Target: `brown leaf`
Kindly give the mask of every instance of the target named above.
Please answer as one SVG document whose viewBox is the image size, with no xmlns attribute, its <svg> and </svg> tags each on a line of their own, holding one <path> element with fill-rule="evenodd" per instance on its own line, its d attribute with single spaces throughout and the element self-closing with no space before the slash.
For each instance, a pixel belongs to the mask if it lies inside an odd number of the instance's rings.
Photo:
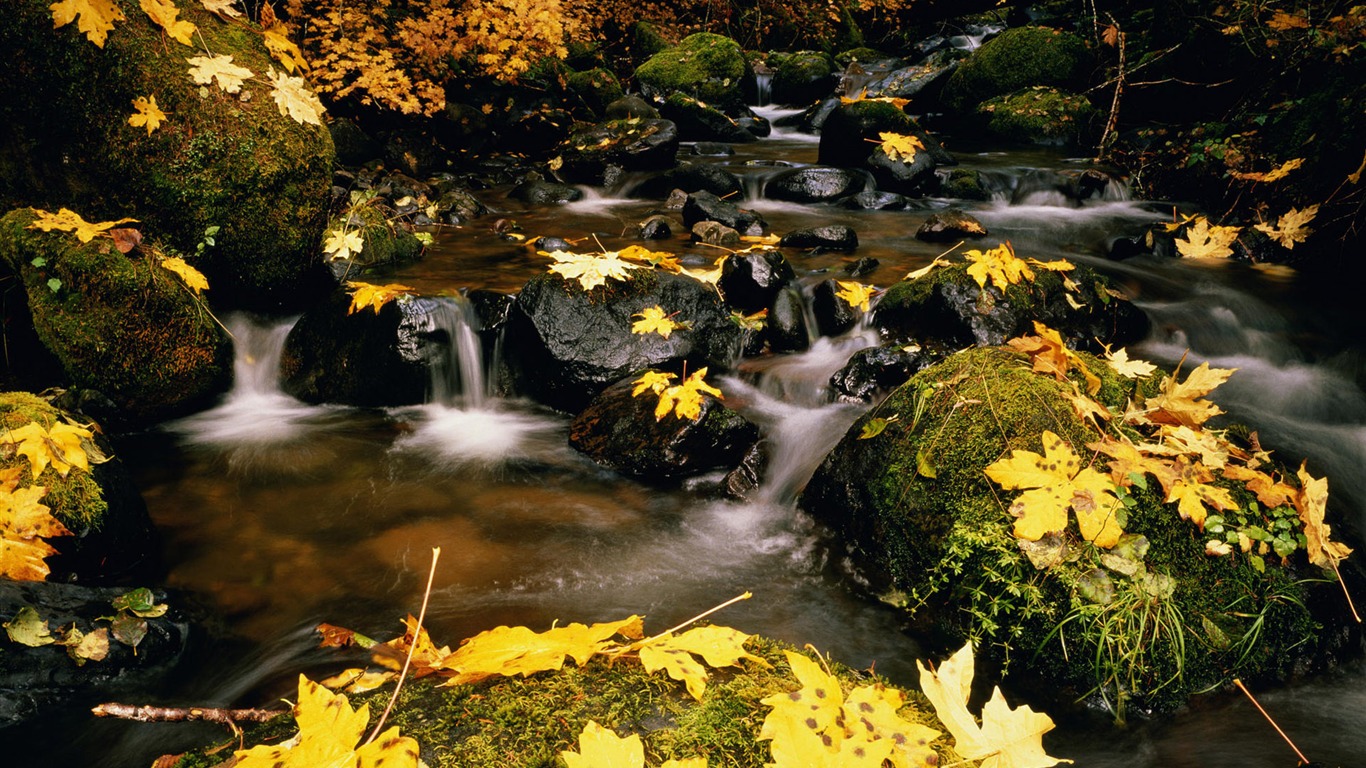
<svg viewBox="0 0 1366 768">
<path fill-rule="evenodd" d="M 120 253 L 127 254 L 139 247 L 143 238 L 139 230 L 130 228 L 114 228 L 108 232 L 113 239 L 116 247 Z"/>
</svg>

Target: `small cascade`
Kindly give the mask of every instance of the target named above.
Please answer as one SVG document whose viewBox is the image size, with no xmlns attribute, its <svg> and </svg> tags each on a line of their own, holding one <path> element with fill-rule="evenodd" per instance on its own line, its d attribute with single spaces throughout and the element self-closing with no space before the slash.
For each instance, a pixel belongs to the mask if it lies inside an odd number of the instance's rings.
<svg viewBox="0 0 1366 768">
<path fill-rule="evenodd" d="M 483 352 L 479 334 L 481 324 L 473 305 L 464 297 L 443 297 L 431 301 L 431 307 L 426 316 L 431 324 L 430 334 L 438 338 L 444 337 L 447 341 L 446 349 L 437 349 L 430 359 L 431 377 L 428 402 L 452 407 L 458 402 L 473 410 L 485 407 L 492 390 L 485 368 Z"/>
<path fill-rule="evenodd" d="M 773 76 L 771 72 L 755 72 L 755 106 L 763 107 L 769 104 L 771 97 L 771 85 Z"/>
</svg>

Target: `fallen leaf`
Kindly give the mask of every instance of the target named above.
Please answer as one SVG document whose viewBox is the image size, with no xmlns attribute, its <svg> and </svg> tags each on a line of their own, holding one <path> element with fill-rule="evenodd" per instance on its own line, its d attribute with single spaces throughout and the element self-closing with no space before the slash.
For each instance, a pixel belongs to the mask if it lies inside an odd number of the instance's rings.
<svg viewBox="0 0 1366 768">
<path fill-rule="evenodd" d="M 145 127 L 148 135 L 155 131 L 166 118 L 166 114 L 156 104 L 155 94 L 147 97 L 137 97 L 131 101 L 136 112 L 128 118 L 128 123 L 134 127 Z"/>
<path fill-rule="evenodd" d="M 243 12 L 235 8 L 239 0 L 201 0 L 201 4 L 205 9 L 224 17 L 233 18 L 240 17 Z"/>
<path fill-rule="evenodd" d="M 768 666 L 764 660 L 745 651 L 743 646 L 752 637 L 732 628 L 719 626 L 705 626 L 691 629 L 679 635 L 668 634 L 634 645 L 644 669 L 651 673 L 663 669 L 674 679 L 684 682 L 689 693 L 697 700 L 701 700 L 708 677 L 707 669 L 693 657 L 698 655 L 712 668 L 736 666 L 744 659 Z"/>
<path fill-rule="evenodd" d="M 140 7 L 153 21 L 165 31 L 168 36 L 185 45 L 189 46 L 193 44 L 192 35 L 197 31 L 197 27 L 191 22 L 178 19 L 179 9 L 169 0 L 140 0 Z"/>
<path fill-rule="evenodd" d="M 349 232 L 344 228 L 330 230 L 323 246 L 323 252 L 332 260 L 345 260 L 361 253 L 364 247 L 364 242 L 360 230 L 353 230 Z"/>
<path fill-rule="evenodd" d="M 1350 555 L 1353 550 L 1345 545 L 1331 540 L 1331 527 L 1324 522 L 1328 493 L 1327 477 L 1314 479 L 1306 470 L 1306 466 L 1303 462 L 1296 475 L 1301 483 L 1301 490 L 1294 501 L 1304 528 L 1309 559 L 1313 565 L 1335 569 L 1338 562 Z"/>
<path fill-rule="evenodd" d="M 857 282 L 835 281 L 840 289 L 834 294 L 852 307 L 856 308 L 865 313 L 869 311 L 871 297 L 877 290 L 875 286 L 867 286 Z"/>
<path fill-rule="evenodd" d="M 1102 381 L 1089 368 L 1076 353 L 1066 346 L 1059 332 L 1037 321 L 1033 321 L 1036 336 L 1021 336 L 1008 341 L 1007 346 L 1030 357 L 1033 371 L 1050 375 L 1060 382 L 1067 382 L 1067 371 L 1074 369 L 1081 373 L 1087 384 L 1087 393 L 1095 395 L 1099 390 Z"/>
<path fill-rule="evenodd" d="M 19 468 L 0 471 L 0 576 L 20 581 L 43 581 L 50 572 L 44 558 L 56 553 L 56 549 L 46 542 L 46 538 L 72 535 L 70 531 L 50 514 L 50 509 L 39 501 L 48 489 L 40 486 L 18 487 Z"/>
<path fill-rule="evenodd" d="M 677 378 L 675 374 L 649 370 L 633 382 L 635 386 L 632 391 L 632 396 L 638 396 L 648 389 L 657 395 L 666 390 L 673 379 Z"/>
<path fill-rule="evenodd" d="M 140 246 L 143 239 L 141 232 L 139 230 L 130 228 L 114 228 L 107 231 L 114 241 L 116 249 L 121 253 L 126 255 Z"/>
<path fill-rule="evenodd" d="M 1270 476 L 1260 471 L 1235 464 L 1228 464 L 1222 468 L 1222 475 L 1229 479 L 1244 482 L 1249 491 L 1255 494 L 1260 502 L 1270 510 L 1281 506 L 1294 503 L 1300 491 L 1283 482 L 1279 482 Z"/>
<path fill-rule="evenodd" d="M 879 146 L 890 160 L 912 163 L 918 151 L 926 149 L 921 139 L 915 136 L 886 132 L 880 132 L 879 136 L 880 140 Z"/>
<path fill-rule="evenodd" d="M 659 402 L 654 410 L 657 421 L 672 410 L 677 418 L 695 420 L 700 417 L 703 395 L 708 394 L 720 399 L 724 399 L 722 391 L 706 383 L 703 379 L 709 368 L 703 367 L 691 374 L 681 384 L 670 386 L 659 393 Z"/>
<path fill-rule="evenodd" d="M 54 29 L 60 28 L 79 18 L 77 30 L 86 35 L 89 41 L 102 48 L 107 37 L 108 32 L 112 30 L 115 22 L 126 18 L 113 0 L 62 0 L 50 6 L 54 23 Z"/>
<path fill-rule="evenodd" d="M 673 331 L 684 327 L 683 325 L 672 320 L 659 305 L 646 308 L 640 313 L 636 313 L 632 317 L 642 318 L 632 324 L 631 329 L 632 334 L 644 335 L 652 333 L 657 333 L 664 338 L 669 338 Z"/>
<path fill-rule="evenodd" d="M 64 478 L 74 468 L 89 470 L 89 460 L 81 441 L 93 439 L 93 433 L 87 428 L 64 421 L 57 422 L 50 428 L 45 428 L 35 421 L 18 428 L 0 432 L 0 443 L 11 443 L 16 453 L 27 457 L 30 463 L 31 477 L 37 479 L 49 465 Z"/>
<path fill-rule="evenodd" d="M 233 64 L 231 55 L 215 55 L 211 56 L 196 56 L 185 59 L 191 66 L 189 73 L 194 82 L 201 85 L 207 85 L 216 80 L 218 87 L 225 92 L 235 94 L 239 92 L 244 81 L 255 75 L 250 69 Z"/>
<path fill-rule="evenodd" d="M 915 280 L 925 276 L 937 268 L 950 266 L 949 262 L 941 257 L 936 257 L 932 262 L 924 267 L 914 270 L 908 273 L 905 278 L 907 280 Z"/>
<path fill-rule="evenodd" d="M 1178 383 L 1174 377 L 1167 378 L 1159 395 L 1147 399 L 1144 404 L 1147 411 L 1137 419 L 1143 423 L 1183 425 L 1197 429 L 1212 417 L 1224 413 L 1220 407 L 1202 398 L 1224 382 L 1238 369 L 1224 369 L 1210 368 L 1209 363 L 1203 363 L 1188 375 L 1184 382 Z"/>
<path fill-rule="evenodd" d="M 1156 371 L 1156 366 L 1148 362 L 1140 360 L 1129 360 L 1127 349 L 1122 348 L 1111 353 L 1107 347 L 1105 359 L 1110 368 L 1120 375 L 1129 378 L 1146 378 Z"/>
<path fill-rule="evenodd" d="M 483 632 L 467 640 L 441 663 L 441 669 L 451 677 L 444 685 L 452 685 L 476 682 L 494 676 L 530 675 L 538 672 L 562 669 L 566 657 L 581 666 L 591 657 L 613 644 L 611 639 L 617 635 L 636 640 L 642 635 L 642 622 L 640 616 L 631 616 L 624 620 L 586 625 L 575 623 L 537 633 L 525 627 L 499 627 Z"/>
<path fill-rule="evenodd" d="M 196 295 L 200 295 L 205 290 L 209 289 L 207 278 L 198 270 L 179 257 L 167 257 L 159 260 L 159 266 L 171 272 L 179 277 L 185 286 Z"/>
<path fill-rule="evenodd" d="M 272 95 L 281 115 L 285 115 L 302 124 L 322 125 L 321 117 L 325 110 L 321 102 L 302 77 L 291 76 L 286 73 L 277 73 L 271 68 L 266 74 L 273 87 Z"/>
<path fill-rule="evenodd" d="M 643 744 L 639 735 L 633 734 L 626 737 L 619 737 L 613 732 L 590 720 L 580 735 L 578 752 L 567 750 L 559 752 L 561 757 L 569 768 L 644 768 L 644 755 Z"/>
<path fill-rule="evenodd" d="M 619 258 L 646 263 L 677 274 L 682 268 L 676 255 L 670 253 L 653 251 L 636 245 L 632 245 L 622 249 L 618 253 Z"/>
<path fill-rule="evenodd" d="M 1305 226 L 1315 218 L 1319 208 L 1317 204 L 1301 209 L 1292 209 L 1279 217 L 1277 224 L 1274 228 L 1267 224 L 1261 223 L 1254 225 L 1254 229 L 1264 233 L 1287 249 L 1293 249 L 1296 242 L 1304 242 L 1313 231 Z"/>
<path fill-rule="evenodd" d="M 577 280 L 582 289 L 586 291 L 605 284 L 607 279 L 625 281 L 629 279 L 629 270 L 640 269 L 639 265 L 626 262 L 615 252 L 608 252 L 600 255 L 588 254 L 578 254 L 557 250 L 547 254 L 555 263 L 549 267 L 549 271 L 559 274 L 567 280 Z"/>
<path fill-rule="evenodd" d="M 1293 171 L 1301 167 L 1304 162 L 1304 158 L 1295 158 L 1268 172 L 1230 172 L 1232 177 L 1242 180 L 1271 183 L 1286 177 Z"/>
<path fill-rule="evenodd" d="M 83 632 L 73 625 L 56 644 L 66 646 L 68 656 L 74 660 L 78 666 L 82 666 L 88 661 L 101 661 L 108 657 L 109 649 L 109 629 L 102 627 L 89 632 Z"/>
<path fill-rule="evenodd" d="M 1191 463 L 1181 456 L 1172 465 L 1172 471 L 1158 477 L 1167 493 L 1164 503 L 1177 502 L 1179 515 L 1203 529 L 1207 514 L 1206 507 L 1221 511 L 1238 508 L 1238 504 L 1226 489 L 1208 484 L 1215 478 L 1209 468 L 1198 462 Z"/>
<path fill-rule="evenodd" d="M 13 618 L 3 623 L 7 634 L 11 641 L 28 647 L 40 647 L 55 643 L 57 639 L 52 636 L 47 623 L 33 607 L 27 605 L 20 608 Z"/>
<path fill-rule="evenodd" d="M 367 283 L 354 281 L 348 281 L 346 285 L 352 296 L 352 301 L 347 314 L 353 314 L 368 307 L 372 308 L 377 315 L 384 305 L 396 299 L 409 295 L 415 289 L 401 284 L 390 284 L 379 286 Z"/>
<path fill-rule="evenodd" d="M 55 230 L 73 232 L 82 243 L 88 243 L 97 236 L 105 235 L 107 231 L 123 223 L 136 222 L 136 219 L 124 218 L 118 220 L 95 223 L 87 222 L 78 213 L 62 207 L 56 214 L 40 209 L 33 209 L 37 219 L 26 229 L 38 229 L 48 232 Z"/>
<path fill-rule="evenodd" d="M 1025 490 L 1010 506 L 1010 513 L 1016 517 L 1014 535 L 1035 542 L 1048 533 L 1065 530 L 1070 509 L 1074 512 L 1083 538 L 1102 548 L 1114 547 L 1123 531 L 1116 516 L 1122 505 L 1114 494 L 1114 484 L 1103 474 L 1089 467 L 1082 467 L 1080 460 L 1063 440 L 1049 430 L 1042 433 L 1044 455 L 1017 449 L 1007 458 L 1000 459 L 984 469 L 986 475 L 1007 490 Z"/>
<path fill-rule="evenodd" d="M 983 290 L 988 280 L 1001 291 L 1005 291 L 1009 285 L 1018 283 L 1022 280 L 1033 280 L 1035 276 L 1025 261 L 1015 256 L 1013 248 L 1008 241 L 988 251 L 970 250 L 964 254 L 971 263 L 967 271 Z"/>
<path fill-rule="evenodd" d="M 1177 238 L 1174 242 L 1179 253 L 1185 258 L 1226 258 L 1232 255 L 1231 244 L 1236 240 L 1241 228 L 1228 226 L 1212 226 L 1205 217 L 1199 216 L 1186 232 L 1185 238 Z"/>
</svg>

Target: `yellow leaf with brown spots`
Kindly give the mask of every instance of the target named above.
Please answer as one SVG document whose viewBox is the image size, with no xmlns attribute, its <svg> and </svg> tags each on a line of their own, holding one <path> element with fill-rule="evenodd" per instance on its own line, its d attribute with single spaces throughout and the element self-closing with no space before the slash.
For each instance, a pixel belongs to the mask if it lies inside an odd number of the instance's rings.
<svg viewBox="0 0 1366 768">
<path fill-rule="evenodd" d="M 1172 472 L 1158 478 L 1166 491 L 1165 503 L 1177 502 L 1180 516 L 1191 521 L 1203 530 L 1207 514 L 1206 507 L 1221 511 L 1238 508 L 1238 504 L 1226 489 L 1208 484 L 1215 479 L 1210 469 L 1199 462 L 1191 463 L 1181 456 L 1172 465 Z"/>
<path fill-rule="evenodd" d="M 1336 569 L 1337 563 L 1351 554 L 1352 549 L 1331 539 L 1331 526 L 1324 522 L 1328 493 L 1327 478 L 1313 478 L 1302 463 L 1297 475 L 1301 483 L 1301 490 L 1295 501 L 1307 540 L 1307 551 L 1311 564 Z"/>
<path fill-rule="evenodd" d="M 1116 516 L 1122 506 L 1114 493 L 1114 484 L 1103 474 L 1089 467 L 1083 467 L 1079 458 L 1063 440 L 1050 431 L 1044 431 L 1042 437 L 1044 455 L 1022 450 L 1013 450 L 1010 457 L 1001 459 L 985 468 L 986 475 L 1007 490 L 1025 490 L 1011 505 L 1010 511 L 1016 518 L 1014 533 L 1019 538 L 1036 541 L 1049 533 L 1065 530 L 1070 508 L 1076 515 L 1083 538 L 1103 548 L 1114 547 L 1123 531 Z"/>
</svg>

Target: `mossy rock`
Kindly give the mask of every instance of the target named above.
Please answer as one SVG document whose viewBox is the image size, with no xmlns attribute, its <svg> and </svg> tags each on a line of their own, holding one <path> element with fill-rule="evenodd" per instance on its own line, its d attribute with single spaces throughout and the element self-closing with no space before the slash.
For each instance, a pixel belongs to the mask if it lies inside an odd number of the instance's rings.
<svg viewBox="0 0 1366 768">
<path fill-rule="evenodd" d="M 351 208 L 348 215 L 336 218 L 330 224 L 327 232 L 338 231 L 344 228 L 347 232 L 359 231 L 363 244 L 362 250 L 346 259 L 330 259 L 328 264 L 334 275 L 355 280 L 376 269 L 391 267 L 415 261 L 421 254 L 424 246 L 416 234 L 390 219 L 378 205 L 359 205 Z"/>
<path fill-rule="evenodd" d="M 1080 90 L 1092 66 L 1092 58 L 1084 40 L 1076 35 L 1056 29 L 1032 26 L 1009 29 L 985 43 L 960 65 L 947 82 L 943 96 L 946 105 L 961 111 L 973 110 L 981 101 L 1032 86 L 1047 85 L 1069 90 Z"/>
<path fill-rule="evenodd" d="M 679 92 L 720 108 L 734 106 L 742 103 L 741 86 L 747 66 L 739 45 L 733 39 L 710 33 L 696 33 L 683 39 L 678 45 L 655 54 L 635 71 L 635 78 L 647 96 L 662 98 L 673 92 Z"/>
<path fill-rule="evenodd" d="M 90 461 L 89 469 L 71 468 L 64 477 L 50 464 L 35 479 L 28 456 L 0 450 L 0 470 L 18 469 L 17 488 L 40 486 L 47 489 L 39 501 L 74 535 L 49 538 L 49 542 L 59 553 L 48 558 L 51 581 L 79 580 L 83 583 L 106 583 L 124 578 L 153 576 L 157 573 L 157 542 L 149 515 L 128 471 L 117 458 L 108 439 L 92 427 L 93 437 L 82 440 L 82 448 Z M 88 418 L 56 407 L 46 399 L 24 392 L 0 392 L 0 435 L 36 422 L 46 431 L 63 421 L 85 427 L 91 423 Z"/>
<path fill-rule="evenodd" d="M 622 85 L 615 75 L 603 68 L 595 68 L 587 71 L 567 73 L 565 77 L 565 87 L 568 97 L 582 103 L 594 117 L 599 118 L 604 116 L 608 105 L 625 95 Z"/>
<path fill-rule="evenodd" d="M 1051 431 L 1083 458 L 1095 455 L 1085 447 L 1102 436 L 1096 427 L 1080 418 L 1066 399 L 1086 381 L 1074 370 L 1066 382 L 1033 371 L 1027 357 L 1005 348 L 989 347 L 963 351 L 917 374 L 854 425 L 814 475 L 801 499 L 802 507 L 836 531 L 871 584 L 889 600 L 904 605 L 927 631 L 974 638 L 1009 662 L 1006 670 L 1066 698 L 1097 695 L 1122 716 L 1125 706 L 1162 709 L 1179 707 L 1191 694 L 1227 683 L 1232 677 L 1255 678 L 1284 674 L 1318 658 L 1327 643 L 1347 642 L 1339 631 L 1317 633 L 1327 592 L 1311 590 L 1303 553 L 1257 568 L 1250 557 L 1206 555 L 1203 533 L 1164 502 L 1155 480 L 1130 487 L 1123 526 L 1129 536 L 1112 550 L 1101 550 L 1080 537 L 1073 518 L 1059 536 L 1051 534 L 1032 546 L 1037 567 L 1013 533 L 1012 502 L 1019 494 L 1000 488 L 983 473 L 987 466 L 1017 450 L 1043 454 L 1042 433 Z M 1155 392 L 1156 382 L 1124 379 L 1088 353 L 1078 353 L 1086 368 L 1102 382 L 1094 399 L 1121 414 L 1131 400 Z M 1244 487 L 1219 479 L 1244 507 L 1253 500 Z M 858 439 L 873 418 L 883 419 L 886 427 L 872 439 Z"/>
<path fill-rule="evenodd" d="M 1049 145 L 1078 144 L 1092 139 L 1098 134 L 1100 114 L 1085 97 L 1046 86 L 1034 86 L 1007 95 L 995 97 L 979 104 L 977 111 L 989 133 L 1008 141 Z"/>
<path fill-rule="evenodd" d="M 836 69 L 833 59 L 827 53 L 814 51 L 802 51 L 786 56 L 777 67 L 772 80 L 772 98 L 776 103 L 804 105 L 829 95 L 835 84 L 834 77 Z"/>
<path fill-rule="evenodd" d="M 637 21 L 632 26 L 630 30 L 632 54 L 642 59 L 650 57 L 669 48 L 671 43 L 665 38 L 656 24 L 648 21 Z"/>
<path fill-rule="evenodd" d="M 0 80 L 10 85 L 0 109 L 0 200 L 12 205 L 67 206 L 92 221 L 132 215 L 180 251 L 193 252 L 208 226 L 219 226 L 216 244 L 198 265 L 214 285 L 216 305 L 266 309 L 298 305 L 309 297 L 303 288 L 325 282 L 318 243 L 326 218 L 335 146 L 325 126 L 301 124 L 279 112 L 266 73 L 281 68 L 268 54 L 260 31 L 250 24 L 224 21 L 195 4 L 181 4 L 181 17 L 197 25 L 194 48 L 169 39 L 132 0 L 111 2 L 127 17 L 114 25 L 101 49 L 85 38 L 73 23 L 54 30 L 52 12 L 46 0 L 23 0 L 9 5 L 0 21 Z M 236 95 L 192 82 L 187 58 L 202 54 L 201 45 L 256 73 Z M 153 132 L 127 124 L 134 98 L 153 96 L 168 118 Z"/>
<path fill-rule="evenodd" d="M 770 707 L 760 701 L 770 695 L 799 689 L 784 654 L 791 646 L 755 636 L 746 648 L 771 666 L 746 661 L 744 668 L 713 669 L 701 701 L 689 697 L 682 684 L 660 673 L 646 674 L 640 664 L 628 659 L 609 665 L 599 660 L 525 678 L 497 678 L 477 684 L 442 688 L 430 678 L 406 683 L 387 724 L 399 727 L 401 735 L 416 739 L 422 760 L 433 768 L 540 768 L 561 765 L 559 754 L 566 750 L 578 751 L 578 737 L 590 719 L 622 736 L 638 733 L 643 743 L 647 765 L 661 765 L 665 760 L 704 757 L 712 767 L 757 768 L 772 763 L 768 742 L 758 740 L 760 727 Z M 900 717 L 945 732 L 922 693 L 900 687 L 908 702 L 899 712 Z M 298 731 L 292 716 L 248 729 L 245 744 L 274 743 Z M 832 662 L 830 666 L 847 690 L 855 686 L 887 682 Z M 182 756 L 173 768 L 206 768 L 220 764 L 225 753 L 192 752 Z M 349 697 L 353 707 L 368 705 L 372 713 L 384 710 L 393 689 L 387 687 L 375 692 Z M 932 742 L 942 765 L 962 764 L 945 737 Z"/>
<path fill-rule="evenodd" d="M 73 233 L 28 228 L 37 218 L 31 209 L 19 209 L 0 219 L 0 273 L 16 274 L 21 278 L 33 328 L 42 345 L 60 364 L 67 381 L 80 388 L 96 390 L 111 401 L 121 417 L 136 422 L 151 422 L 183 414 L 208 404 L 230 384 L 232 351 L 228 337 L 207 310 L 173 273 L 154 264 L 150 257 L 130 258 L 117 251 L 111 238 L 97 238 L 83 245 Z"/>
</svg>

